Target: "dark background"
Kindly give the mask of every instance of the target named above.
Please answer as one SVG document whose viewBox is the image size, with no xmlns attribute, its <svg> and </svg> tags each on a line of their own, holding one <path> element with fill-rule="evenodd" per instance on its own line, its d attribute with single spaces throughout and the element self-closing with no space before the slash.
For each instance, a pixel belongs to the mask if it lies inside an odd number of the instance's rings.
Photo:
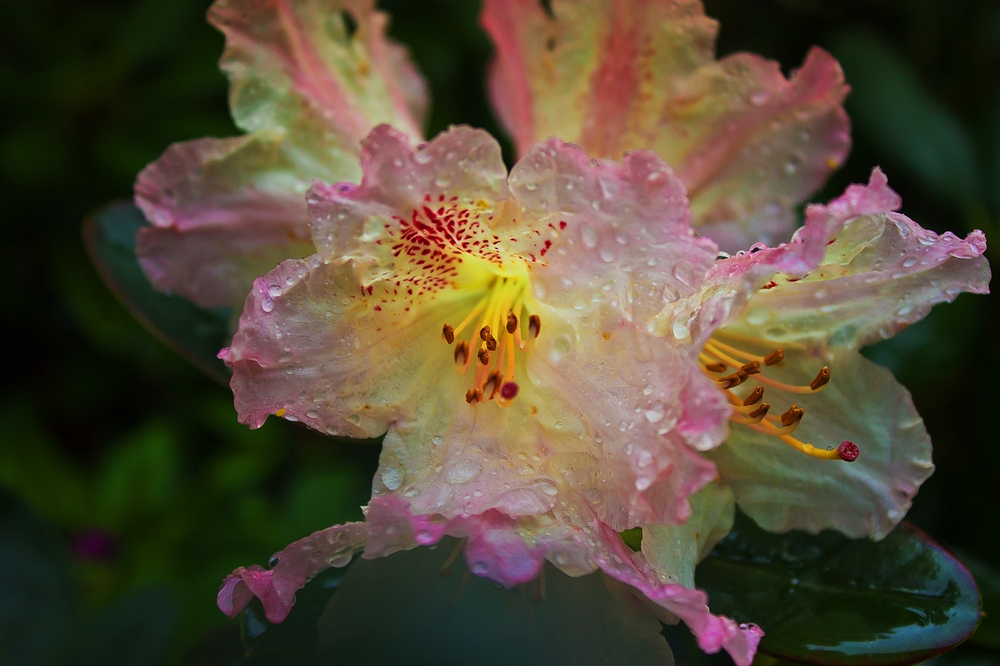
<svg viewBox="0 0 1000 666">
<path fill-rule="evenodd" d="M 233 639 L 213 600 L 222 577 L 239 564 L 265 563 L 272 552 L 312 531 L 359 515 L 377 459 L 377 446 L 332 441 L 275 419 L 254 433 L 236 423 L 230 391 L 203 376 L 148 334 L 113 297 L 92 268 L 79 237 L 83 219 L 107 201 L 130 197 L 134 175 L 173 141 L 238 134 L 227 113 L 225 80 L 215 67 L 224 39 L 204 21 L 206 0 L 83 1 L 79 0 L 2 0 L 0 9 L 0 264 L 0 322 L 6 339 L 0 407 L 0 568 L 24 577 L 0 586 L 0 646 L 15 638 L 35 650 L 35 663 L 46 663 L 70 641 L 97 664 L 135 654 L 139 664 L 209 658 L 210 644 Z M 721 20 L 719 54 L 748 49 L 780 61 L 786 72 L 800 64 L 809 46 L 819 43 L 840 58 L 854 91 L 846 104 L 854 124 L 854 152 L 817 201 L 837 195 L 848 182 L 866 182 L 872 166 L 881 164 L 904 201 L 903 212 L 931 230 L 964 233 L 981 227 L 995 244 L 1000 216 L 1000 2 L 984 0 L 706 0 L 707 13 Z M 908 386 L 933 438 L 937 471 L 919 494 L 909 519 L 943 542 L 1000 567 L 1000 440 L 995 429 L 1000 411 L 1000 338 L 994 334 L 1000 314 L 996 297 L 961 295 L 954 304 L 938 306 L 926 320 L 867 352 Z M 484 73 L 491 46 L 476 24 L 478 6 L 465 0 L 381 3 L 395 17 L 391 32 L 407 45 L 432 86 L 433 98 L 428 137 L 454 122 L 467 122 L 503 136 L 484 101 Z M 123 619 L 145 617 L 142 631 L 124 631 Z M 95 633 L 117 636 L 111 647 L 94 644 Z"/>
</svg>

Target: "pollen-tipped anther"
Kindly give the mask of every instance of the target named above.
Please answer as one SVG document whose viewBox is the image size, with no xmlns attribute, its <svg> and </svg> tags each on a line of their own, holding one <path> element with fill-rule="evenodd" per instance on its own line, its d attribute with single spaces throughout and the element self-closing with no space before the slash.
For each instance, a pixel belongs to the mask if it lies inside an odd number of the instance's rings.
<svg viewBox="0 0 1000 666">
<path fill-rule="evenodd" d="M 850 441 L 843 441 L 838 448 L 837 452 L 842 461 L 853 462 L 859 457 L 859 449 L 856 444 Z"/>
<path fill-rule="evenodd" d="M 483 396 L 482 391 L 473 388 L 467 391 L 465 399 L 468 404 L 473 405 L 481 401 Z"/>
<path fill-rule="evenodd" d="M 764 387 L 757 386 L 742 402 L 743 406 L 748 406 L 753 405 L 760 401 L 764 394 Z"/>
<path fill-rule="evenodd" d="M 540 315 L 531 315 L 529 318 L 529 331 L 532 337 L 537 338 L 540 333 L 541 325 Z"/>
<path fill-rule="evenodd" d="M 444 339 L 449 345 L 453 343 L 455 338 L 454 331 L 453 327 L 448 324 L 443 324 L 442 334 Z"/>
<path fill-rule="evenodd" d="M 478 358 L 480 362 L 484 366 L 488 366 L 490 362 L 490 352 L 486 349 L 480 349 L 478 353 Z"/>
<path fill-rule="evenodd" d="M 728 366 L 724 363 L 720 361 L 708 364 L 704 366 L 709 371 L 717 373 L 725 372 L 727 370 Z"/>
<path fill-rule="evenodd" d="M 788 410 L 781 415 L 780 420 L 783 427 L 789 427 L 799 422 L 805 414 L 805 410 L 794 404 L 788 409 Z"/>
<path fill-rule="evenodd" d="M 518 324 L 518 320 L 516 315 L 512 311 L 507 315 L 506 330 L 509 334 L 513 334 L 517 328 Z"/>
<path fill-rule="evenodd" d="M 761 370 L 761 366 L 759 361 L 753 361 L 748 363 L 747 363 L 740 367 L 740 370 L 748 375 L 760 374 Z"/>
<path fill-rule="evenodd" d="M 732 388 L 741 384 L 748 378 L 748 374 L 739 369 L 737 372 L 720 378 L 717 380 L 722 388 L 727 389 Z"/>
<path fill-rule="evenodd" d="M 463 340 L 459 342 L 454 351 L 454 359 L 457 365 L 465 365 L 469 359 L 469 346 L 468 342 Z"/>
<path fill-rule="evenodd" d="M 497 341 L 491 334 L 486 341 L 486 347 L 488 351 L 492 352 L 497 349 Z"/>
<path fill-rule="evenodd" d="M 830 380 L 831 375 L 829 367 L 825 366 L 820 370 L 815 378 L 809 384 L 810 388 L 815 392 L 827 384 Z"/>
<path fill-rule="evenodd" d="M 767 403 L 760 403 L 760 405 L 755 409 L 747 414 L 748 418 L 752 419 L 759 423 L 761 421 L 762 421 L 769 411 L 771 406 Z"/>
<path fill-rule="evenodd" d="M 497 371 L 493 371 L 487 378 L 483 386 L 482 391 L 484 397 L 487 400 L 494 398 L 497 392 L 500 391 L 503 378 L 502 372 Z"/>
<path fill-rule="evenodd" d="M 481 328 L 479 334 L 481 340 L 485 342 L 489 340 L 491 336 L 491 330 L 490 326 L 486 325 Z"/>
<path fill-rule="evenodd" d="M 767 366 L 771 366 L 780 363 L 784 360 L 784 353 L 782 349 L 778 348 L 773 351 L 764 358 L 764 364 Z"/>
</svg>

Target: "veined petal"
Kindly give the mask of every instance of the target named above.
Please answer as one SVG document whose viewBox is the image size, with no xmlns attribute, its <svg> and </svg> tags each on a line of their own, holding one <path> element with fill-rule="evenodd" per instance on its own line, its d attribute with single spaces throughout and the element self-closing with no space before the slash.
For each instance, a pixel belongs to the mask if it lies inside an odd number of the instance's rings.
<svg viewBox="0 0 1000 666">
<path fill-rule="evenodd" d="M 400 48 L 385 38 L 387 16 L 375 10 L 373 0 L 314 0 L 310 2 L 292 2 L 288 0 L 217 0 L 209 10 L 209 21 L 225 33 L 227 43 L 220 64 L 231 80 L 230 103 L 236 123 L 248 132 L 263 129 L 284 129 L 301 155 L 302 162 L 325 163 L 342 151 L 356 156 L 360 139 L 379 123 L 390 123 L 417 141 L 421 136 L 422 116 L 426 108 L 426 88 Z M 347 16 L 357 28 L 348 28 Z"/>
<path fill-rule="evenodd" d="M 647 150 L 628 155 L 621 163 L 590 161 L 582 150 L 553 138 L 533 148 L 511 171 L 510 186 L 537 236 L 523 240 L 534 245 L 541 261 L 532 268 L 532 281 L 537 297 L 556 308 L 590 310 L 605 302 L 622 313 L 639 327 L 668 303 L 696 291 L 705 272 L 712 266 L 716 248 L 708 239 L 695 239 L 690 233 L 690 213 L 683 186 L 661 159 Z"/>
<path fill-rule="evenodd" d="M 688 520 L 682 525 L 653 524 L 643 528 L 642 543 L 642 553 L 662 580 L 680 584 L 693 589 L 695 585 L 694 576 L 696 564 L 707 555 L 715 545 L 731 531 L 734 522 L 735 506 L 732 490 L 721 482 L 717 481 L 708 484 L 690 497 L 692 512 Z"/>
<path fill-rule="evenodd" d="M 327 433 L 358 437 L 379 437 L 410 396 L 422 392 L 421 376 L 428 386 L 444 387 L 458 379 L 451 369 L 450 350 L 439 344 L 440 329 L 435 330 L 409 313 L 404 305 L 390 303 L 386 283 L 363 289 L 350 265 L 323 264 L 315 255 L 306 260 L 288 260 L 255 281 L 247 299 L 233 343 L 219 355 L 233 368 L 232 386 L 241 423 L 258 428 L 271 413 L 302 422 Z M 438 349 L 438 355 L 426 353 Z"/>
<path fill-rule="evenodd" d="M 139 173 L 135 187 L 135 201 L 153 226 L 139 231 L 136 251 L 144 271 L 157 289 L 181 295 L 204 307 L 234 306 L 243 302 L 253 280 L 284 259 L 305 256 L 313 251 L 309 238 L 304 193 L 309 182 L 299 174 L 287 151 L 282 133 L 260 132 L 228 139 L 202 139 L 171 145 L 162 156 Z"/>
<path fill-rule="evenodd" d="M 507 176 L 499 144 L 485 131 L 463 126 L 453 127 L 414 149 L 405 135 L 386 124 L 375 128 L 363 141 L 362 168 L 364 176 L 359 186 L 315 184 L 309 196 L 313 240 L 321 256 L 332 261 L 355 259 L 362 262 L 377 258 L 388 264 L 402 233 L 401 225 L 408 223 L 421 227 L 432 226 L 439 216 L 445 228 L 441 231 L 452 244 L 466 240 L 462 233 L 479 232 L 476 241 L 492 240 L 491 235 L 482 237 L 490 229 L 488 213 L 508 197 Z M 454 220 L 462 229 L 448 228 L 444 213 L 457 202 L 480 215 L 482 226 Z"/>
<path fill-rule="evenodd" d="M 519 0 L 517 12 L 498 1 L 484 3 L 482 22 L 498 47 L 490 84 L 493 101 L 523 154 L 533 142 L 553 135 L 580 144 L 588 154 L 618 159 L 625 150 L 652 148 L 676 168 L 691 197 L 695 226 L 730 252 L 754 242 L 778 239 L 794 227 L 793 207 L 817 189 L 844 158 L 849 147 L 849 123 L 841 105 L 847 90 L 839 65 L 825 51 L 814 49 L 790 81 L 782 77 L 778 64 L 750 54 L 736 54 L 714 63 L 712 48 L 718 24 L 704 15 L 700 2 L 640 2 L 636 0 L 585 0 L 554 2 L 552 18 L 535 1 Z"/>
<path fill-rule="evenodd" d="M 536 578 L 545 558 L 573 577 L 599 570 L 643 593 L 650 600 L 685 621 L 703 649 L 711 654 L 725 648 L 739 666 L 749 666 L 763 632 L 753 625 L 738 625 L 731 619 L 710 614 L 705 593 L 659 580 L 640 554 L 631 552 L 616 532 L 586 513 L 567 506 L 539 517 L 514 519 L 495 512 L 446 520 L 411 513 L 406 503 L 395 497 L 372 499 L 365 524 L 349 524 L 323 530 L 289 546 L 275 556 L 275 567 L 267 572 L 259 567 L 239 568 L 223 584 L 219 594 L 219 605 L 232 617 L 255 595 L 263 601 L 268 620 L 283 620 L 295 598 L 291 595 L 316 573 L 330 566 L 344 566 L 355 549 L 363 545 L 365 558 L 380 557 L 421 544 L 431 545 L 447 535 L 464 539 L 464 554 L 470 571 L 510 587 Z"/>
<path fill-rule="evenodd" d="M 820 363 L 829 366 L 833 379 L 822 393 L 793 396 L 796 403 L 806 411 L 794 437 L 821 449 L 836 449 L 845 439 L 856 444 L 861 454 L 851 463 L 831 462 L 804 455 L 776 438 L 736 424 L 722 446 L 707 455 L 718 464 L 721 477 L 732 488 L 737 504 L 764 528 L 772 531 L 836 529 L 852 537 L 882 538 L 902 519 L 920 485 L 933 473 L 930 440 L 909 395 L 889 371 L 874 364 L 852 349 L 832 348 L 820 356 L 786 348 L 785 367 L 773 371 L 774 378 L 787 383 L 808 384 Z M 775 409 L 784 411 L 789 405 L 781 403 Z"/>
</svg>

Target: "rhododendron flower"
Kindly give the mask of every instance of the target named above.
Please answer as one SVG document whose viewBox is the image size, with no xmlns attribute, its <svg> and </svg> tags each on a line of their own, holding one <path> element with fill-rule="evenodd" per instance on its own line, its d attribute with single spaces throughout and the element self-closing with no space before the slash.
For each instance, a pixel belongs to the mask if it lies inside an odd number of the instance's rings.
<svg viewBox="0 0 1000 666">
<path fill-rule="evenodd" d="M 463 549 L 471 570 L 508 586 L 534 579 L 545 559 L 573 576 L 600 568 L 686 621 L 707 651 L 728 650 L 739 664 L 749 663 L 761 632 L 709 614 L 704 593 L 662 578 L 617 533 L 648 523 L 683 523 L 692 513 L 687 497 L 716 477 L 715 466 L 696 452 L 719 444 L 727 408 L 722 394 L 701 371 L 692 342 L 653 336 L 646 326 L 667 301 L 694 296 L 716 257 L 715 243 L 691 235 L 684 187 L 652 152 L 631 153 L 621 164 L 591 161 L 580 149 L 553 140 L 537 145 L 507 175 L 497 143 L 482 131 L 459 127 L 414 150 L 402 134 L 381 125 L 363 142 L 361 185 L 313 185 L 308 198 L 316 256 L 284 263 L 255 281 L 231 346 L 220 355 L 234 369 L 232 384 L 241 420 L 256 428 L 274 413 L 333 434 L 361 437 L 385 436 L 366 524 L 330 528 L 284 550 L 274 571 L 238 570 L 219 596 L 222 608 L 235 613 L 253 592 L 264 600 L 269 617 L 283 619 L 297 589 L 331 557 L 363 545 L 365 557 L 378 557 L 403 548 L 436 543 L 445 535 L 468 539 Z"/>
<path fill-rule="evenodd" d="M 919 486 L 932 473 L 931 442 L 907 392 L 888 371 L 860 356 L 859 347 L 887 338 L 926 315 L 933 304 L 954 299 L 960 292 L 987 293 L 990 275 L 984 234 L 977 230 L 963 240 L 950 233 L 936 235 L 896 212 L 902 202 L 877 168 L 867 186 L 854 185 L 830 204 L 808 206 L 805 224 L 790 243 L 773 249 L 756 244 L 749 252 L 718 260 L 696 294 L 667 306 L 652 326 L 664 337 L 693 342 L 703 350 L 698 358 L 708 376 L 713 376 L 733 407 L 731 433 L 721 446 L 706 455 L 717 464 L 722 481 L 733 490 L 736 503 L 763 527 L 772 531 L 836 529 L 850 536 L 882 538 L 903 518 Z M 852 461 L 850 465 L 828 463 L 829 459 Z"/>
<path fill-rule="evenodd" d="M 789 81 L 783 77 L 778 63 L 750 53 L 736 53 L 716 62 L 713 48 L 719 24 L 705 15 L 700 0 L 554 0 L 548 12 L 539 0 L 485 0 L 481 19 L 497 49 L 489 81 L 493 103 L 522 155 L 536 142 L 554 136 L 578 144 L 591 156 L 618 159 L 626 150 L 653 149 L 671 165 L 688 190 L 696 230 L 715 239 L 727 253 L 747 248 L 751 243 L 786 240 L 797 223 L 794 208 L 822 186 L 831 172 L 841 164 L 850 146 L 849 122 L 841 104 L 848 90 L 837 61 L 825 51 L 815 47 Z"/>
</svg>

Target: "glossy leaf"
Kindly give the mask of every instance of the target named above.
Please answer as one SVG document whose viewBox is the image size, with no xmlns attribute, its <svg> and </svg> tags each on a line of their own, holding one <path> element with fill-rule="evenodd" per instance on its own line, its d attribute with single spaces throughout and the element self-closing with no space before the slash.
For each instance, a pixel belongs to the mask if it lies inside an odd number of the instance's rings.
<svg viewBox="0 0 1000 666">
<path fill-rule="evenodd" d="M 243 665 L 264 665 L 366 663 L 503 664 L 591 664 L 672 665 L 674 661 L 659 624 L 644 608 L 630 589 L 597 573 L 573 579 L 547 565 L 544 580 L 509 590 L 467 572 L 460 555 L 445 573 L 441 571 L 458 542 L 449 538 L 436 548 L 419 548 L 376 560 L 357 559 L 345 569 L 332 569 L 320 575 L 297 594 L 297 602 L 288 618 L 280 626 L 267 623 L 256 599 L 243 612 L 243 627 L 248 653 Z"/>
<path fill-rule="evenodd" d="M 231 337 L 228 324 L 231 314 L 229 308 L 205 310 L 182 298 L 157 292 L 150 284 L 139 265 L 135 252 L 135 234 L 139 228 L 148 225 L 141 211 L 130 203 L 113 203 L 100 210 L 87 220 L 84 227 L 84 239 L 91 258 L 105 282 L 137 319 L 158 338 L 207 374 L 223 384 L 228 382 L 228 369 L 216 356 L 219 350 L 227 344 Z"/>
<path fill-rule="evenodd" d="M 970 636 L 981 619 L 980 597 L 972 576 L 956 558 L 918 530 L 904 523 L 882 541 L 852 540 L 829 530 L 814 536 L 798 531 L 781 534 L 766 533 L 741 513 L 731 534 L 718 545 L 696 570 L 696 584 L 707 591 L 714 610 L 731 616 L 738 621 L 755 622 L 766 631 L 759 652 L 778 658 L 813 664 L 911 664 L 945 652 Z"/>
<path fill-rule="evenodd" d="M 979 559 L 962 553 L 961 557 L 963 562 L 974 576 L 981 593 L 983 609 L 985 616 L 978 628 L 970 639 L 970 643 L 1000 651 L 1000 571 Z"/>
</svg>

